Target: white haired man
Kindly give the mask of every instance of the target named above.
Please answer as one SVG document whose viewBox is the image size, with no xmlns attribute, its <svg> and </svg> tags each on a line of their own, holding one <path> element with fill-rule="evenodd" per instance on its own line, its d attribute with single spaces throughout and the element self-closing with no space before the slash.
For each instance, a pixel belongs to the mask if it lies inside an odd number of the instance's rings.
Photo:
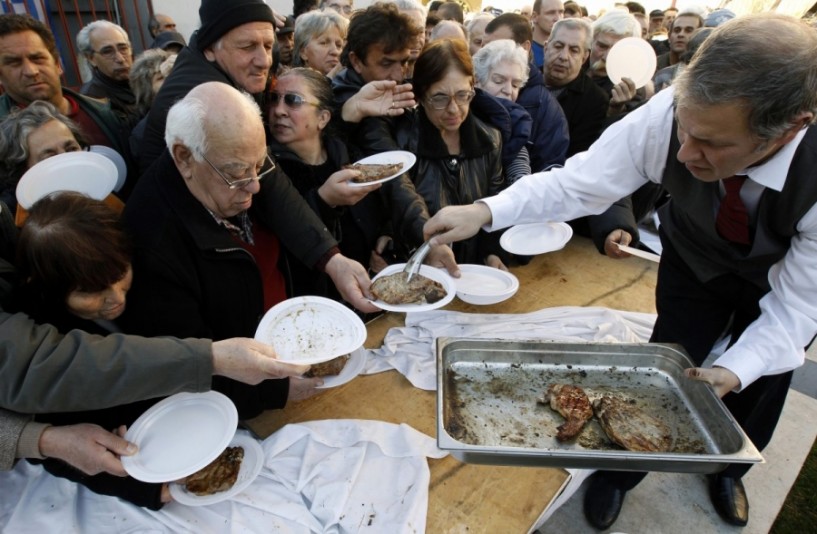
<svg viewBox="0 0 817 534">
<path fill-rule="evenodd" d="M 86 25 L 78 32 L 76 40 L 78 49 L 91 69 L 92 77 L 81 87 L 80 94 L 109 101 L 113 110 L 119 112 L 128 119 L 136 118 L 137 113 L 135 96 L 129 85 L 130 72 L 133 62 L 132 47 L 127 33 L 122 27 L 106 20 L 97 20 Z"/>
<path fill-rule="evenodd" d="M 716 29 L 670 88 L 607 129 L 588 151 L 567 161 L 565 167 L 525 178 L 500 194 L 473 205 L 441 209 L 425 226 L 426 235 L 440 234 L 432 242 L 449 242 L 473 235 L 480 227 L 492 231 L 515 224 L 543 220 L 566 220 L 598 212 L 647 183 L 662 183 L 671 197 L 659 210 L 663 248 L 656 290 L 657 319 L 650 341 L 681 344 L 699 367 L 725 331 L 730 335 L 730 345 L 711 368 L 688 368 L 687 377 L 710 383 L 755 445 L 761 450 L 769 443 L 785 400 L 793 369 L 804 363 L 804 350 L 817 333 L 817 182 L 813 179 L 817 156 L 817 34 L 802 21 L 782 15 L 766 13 L 735 18 Z M 608 529 L 619 515 L 626 492 L 634 488 L 646 473 L 599 471 L 592 477 L 585 499 L 585 517 L 598 529 Z M 711 499 L 717 512 L 731 525 L 747 524 L 749 501 L 741 479 L 750 466 L 735 464 L 709 478 Z M 654 530 L 672 530 L 676 525 L 654 525 Z"/>
</svg>

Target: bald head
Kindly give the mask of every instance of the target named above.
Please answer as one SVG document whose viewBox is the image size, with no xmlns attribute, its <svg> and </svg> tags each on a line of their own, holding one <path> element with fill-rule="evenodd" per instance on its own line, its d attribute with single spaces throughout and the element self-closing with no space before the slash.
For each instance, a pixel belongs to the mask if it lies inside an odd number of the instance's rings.
<svg viewBox="0 0 817 534">
<path fill-rule="evenodd" d="M 260 109 L 251 97 L 229 85 L 218 82 L 208 82 L 195 87 L 169 110 L 165 135 L 167 146 L 172 149 L 173 144 L 180 143 L 188 147 L 199 160 L 211 144 L 232 138 L 236 142 L 258 136 L 263 140 L 264 133 Z"/>
</svg>

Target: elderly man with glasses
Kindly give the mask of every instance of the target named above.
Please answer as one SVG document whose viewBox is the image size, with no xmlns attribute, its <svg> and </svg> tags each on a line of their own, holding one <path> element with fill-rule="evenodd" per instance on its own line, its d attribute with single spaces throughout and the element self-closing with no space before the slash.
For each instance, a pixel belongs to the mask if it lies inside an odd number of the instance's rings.
<svg viewBox="0 0 817 534">
<path fill-rule="evenodd" d="M 129 84 L 129 80 L 133 59 L 131 44 L 126 31 L 121 27 L 106 20 L 96 20 L 83 27 L 77 35 L 77 46 L 87 64 L 91 68 L 92 76 L 81 88 L 81 94 L 96 98 L 109 100 L 113 110 L 128 119 L 134 119 L 137 113 L 135 96 Z"/>
<path fill-rule="evenodd" d="M 211 81 L 195 88 L 168 112 L 166 140 L 168 149 L 142 177 L 126 207 L 124 217 L 134 245 L 134 279 L 127 310 L 122 319 L 125 332 L 146 335 L 171 335 L 184 338 L 205 336 L 217 340 L 234 337 L 252 337 L 264 312 L 287 297 L 281 242 L 273 228 L 285 228 L 289 242 L 312 243 L 315 215 L 286 177 L 276 168 L 267 151 L 260 110 L 251 98 L 226 84 Z M 228 395 L 237 406 L 240 418 L 253 417 L 266 409 L 283 407 L 286 401 L 311 395 L 321 380 L 269 380 L 252 387 L 227 379 L 214 379 L 214 388 Z M 319 257 L 323 250 L 301 251 Z M 272 204 L 272 197 L 283 201 Z"/>
</svg>

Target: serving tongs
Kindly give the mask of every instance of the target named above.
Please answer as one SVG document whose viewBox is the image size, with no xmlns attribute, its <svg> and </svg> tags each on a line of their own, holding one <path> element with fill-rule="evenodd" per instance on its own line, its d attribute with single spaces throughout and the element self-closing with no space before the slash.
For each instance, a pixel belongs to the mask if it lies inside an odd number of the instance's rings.
<svg viewBox="0 0 817 534">
<path fill-rule="evenodd" d="M 406 282 L 409 282 L 419 270 L 431 248 L 430 242 L 426 241 L 419 247 L 415 251 L 409 259 L 404 267 L 403 272 L 407 273 Z"/>
</svg>

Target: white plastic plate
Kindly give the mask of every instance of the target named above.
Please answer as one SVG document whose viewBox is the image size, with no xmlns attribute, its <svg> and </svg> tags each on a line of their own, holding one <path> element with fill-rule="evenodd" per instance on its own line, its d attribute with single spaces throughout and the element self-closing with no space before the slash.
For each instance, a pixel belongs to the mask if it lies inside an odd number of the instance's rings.
<svg viewBox="0 0 817 534">
<path fill-rule="evenodd" d="M 110 147 L 102 145 L 93 145 L 89 148 L 89 152 L 101 154 L 111 160 L 117 168 L 117 181 L 112 191 L 118 192 L 121 189 L 125 182 L 127 177 L 127 168 L 126 163 L 122 155 L 114 149 Z"/>
<path fill-rule="evenodd" d="M 656 70 L 657 60 L 655 52 L 646 40 L 634 37 L 627 37 L 616 42 L 608 53 L 606 63 L 607 76 L 617 85 L 625 76 L 634 82 L 637 89 L 647 84 L 652 78 Z"/>
<path fill-rule="evenodd" d="M 170 493 L 174 500 L 182 504 L 190 506 L 202 506 L 217 503 L 232 497 L 242 492 L 256 479 L 264 464 L 264 452 L 259 443 L 249 435 L 242 433 L 237 433 L 229 443 L 227 447 L 241 446 L 244 450 L 244 455 L 236 482 L 232 487 L 224 491 L 209 495 L 201 496 L 188 492 L 184 484 L 171 483 L 169 487 Z"/>
<path fill-rule="evenodd" d="M 404 151 L 387 151 L 389 152 L 378 153 L 355 162 L 359 164 L 389 164 L 404 163 L 400 171 L 390 176 L 377 180 L 363 183 L 349 182 L 349 187 L 363 187 L 388 181 L 397 177 L 411 169 L 416 161 L 416 156 L 410 152 Z"/>
<path fill-rule="evenodd" d="M 652 253 L 636 248 L 624 245 L 616 244 L 619 249 L 632 255 L 658 263 L 660 263 L 660 255 Z"/>
<path fill-rule="evenodd" d="M 123 466 L 130 475 L 138 480 L 154 483 L 174 481 L 190 475 L 208 465 L 224 450 L 234 436 L 238 420 L 237 410 L 231 400 L 219 392 L 210 391 L 205 393 L 180 393 L 164 399 L 143 413 L 127 431 L 125 438 L 138 446 L 139 450 L 135 455 L 121 457 Z"/>
<path fill-rule="evenodd" d="M 510 228 L 500 237 L 500 244 L 503 249 L 514 254 L 523 255 L 535 255 L 559 250 L 564 247 L 571 238 L 573 233 L 572 229 L 567 223 L 533 223 L 517 225 Z"/>
<path fill-rule="evenodd" d="M 269 309 L 260 322 L 255 334 L 255 339 L 274 347 L 278 357 L 282 361 L 300 364 L 320 363 L 351 352 L 363 345 L 367 335 L 364 323 L 352 310 L 333 300 L 321 297 L 309 296 L 288 299 Z"/>
<path fill-rule="evenodd" d="M 102 201 L 114 190 L 118 174 L 115 164 L 108 158 L 100 154 L 89 152 L 69 152 L 50 157 L 32 166 L 22 177 L 18 183 L 16 193 L 18 203 L 27 210 L 38 200 L 57 191 L 74 191 Z"/>
<path fill-rule="evenodd" d="M 477 305 L 488 305 L 504 301 L 513 296 L 519 288 L 519 280 L 512 274 L 489 266 L 472 264 L 460 264 L 461 275 L 460 279 L 454 279 L 457 289 L 457 296 L 465 302 Z"/>
<path fill-rule="evenodd" d="M 447 294 L 443 299 L 431 304 L 415 304 L 393 305 L 377 300 L 371 302 L 376 306 L 384 310 L 405 313 L 413 312 L 428 311 L 443 307 L 452 301 L 456 295 L 456 286 L 452 278 L 444 270 L 426 265 L 421 265 L 419 273 L 426 277 L 438 282 L 443 286 Z M 371 280 L 374 281 L 381 277 L 393 274 L 402 271 L 406 264 L 393 264 L 386 267 Z"/>
<path fill-rule="evenodd" d="M 340 386 L 349 382 L 360 374 L 366 362 L 365 350 L 361 347 L 351 353 L 344 367 L 338 375 L 323 377 L 324 382 L 323 386 L 319 386 L 315 389 L 326 389 Z"/>
</svg>

